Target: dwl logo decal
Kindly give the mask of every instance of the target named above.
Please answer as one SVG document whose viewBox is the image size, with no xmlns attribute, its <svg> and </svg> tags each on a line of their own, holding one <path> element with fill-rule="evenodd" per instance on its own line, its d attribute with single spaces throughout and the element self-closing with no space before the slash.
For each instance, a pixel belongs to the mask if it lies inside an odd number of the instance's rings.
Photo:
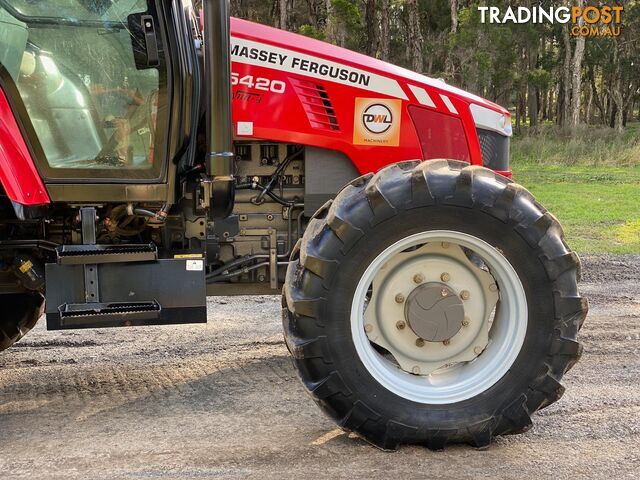
<svg viewBox="0 0 640 480">
<path fill-rule="evenodd" d="M 386 106 L 382 104 L 373 104 L 366 108 L 363 114 L 363 124 L 368 131 L 374 134 L 381 134 L 389 130 L 393 124 L 393 115 L 390 109 Z"/>
<path fill-rule="evenodd" d="M 354 132 L 353 143 L 356 145 L 371 145 L 373 144 L 391 146 L 399 146 L 401 122 L 401 110 L 402 100 L 397 100 L 362 98 L 356 98 L 354 117 Z"/>
</svg>

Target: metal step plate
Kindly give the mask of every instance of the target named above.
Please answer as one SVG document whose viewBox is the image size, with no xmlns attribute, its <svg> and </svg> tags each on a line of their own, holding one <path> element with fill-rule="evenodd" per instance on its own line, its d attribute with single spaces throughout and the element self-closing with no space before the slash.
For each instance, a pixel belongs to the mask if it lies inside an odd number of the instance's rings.
<svg viewBox="0 0 640 480">
<path fill-rule="evenodd" d="M 158 256 L 157 247 L 153 244 L 131 244 L 127 245 L 63 245 L 56 249 L 58 265 L 80 265 L 93 264 L 116 263 L 125 263 L 151 261 L 157 260 Z"/>
</svg>

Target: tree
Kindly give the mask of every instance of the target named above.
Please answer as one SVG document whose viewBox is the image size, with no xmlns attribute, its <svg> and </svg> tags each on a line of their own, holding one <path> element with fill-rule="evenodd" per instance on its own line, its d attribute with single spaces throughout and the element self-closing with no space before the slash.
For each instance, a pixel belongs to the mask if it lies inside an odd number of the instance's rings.
<svg viewBox="0 0 640 480">
<path fill-rule="evenodd" d="M 451 34 L 456 34 L 458 30 L 458 22 L 459 24 L 458 15 L 458 0 L 449 0 L 450 4 L 451 27 Z"/>
<path fill-rule="evenodd" d="M 411 65 L 412 69 L 417 72 L 423 72 L 423 38 L 420 19 L 420 13 L 417 0 L 405 0 L 405 6 L 408 25 L 408 40 L 407 44 L 410 57 Z"/>
<path fill-rule="evenodd" d="M 285 30 L 288 28 L 288 0 L 278 0 L 279 10 L 279 28 Z"/>
<path fill-rule="evenodd" d="M 379 34 L 379 30 L 376 0 L 365 0 L 365 14 L 366 36 L 367 40 L 365 48 L 365 52 L 370 56 L 376 56 L 378 48 Z"/>
<path fill-rule="evenodd" d="M 390 0 L 380 0 L 380 42 L 379 40 L 380 47 L 380 58 L 385 61 L 389 61 L 390 43 Z"/>
<path fill-rule="evenodd" d="M 585 36 L 578 36 L 575 42 L 576 43 L 571 63 L 571 92 L 568 123 L 569 130 L 575 131 L 580 122 L 580 113 L 582 88 L 582 63 L 585 47 Z M 577 7 L 584 8 L 584 0 L 578 0 Z M 584 25 L 584 21 L 581 16 L 577 24 L 580 26 Z"/>
</svg>

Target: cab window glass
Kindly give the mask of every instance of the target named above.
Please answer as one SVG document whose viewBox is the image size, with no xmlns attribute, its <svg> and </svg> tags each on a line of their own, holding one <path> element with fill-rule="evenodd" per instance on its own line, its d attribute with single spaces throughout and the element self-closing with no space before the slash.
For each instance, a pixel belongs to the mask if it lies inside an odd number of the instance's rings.
<svg viewBox="0 0 640 480">
<path fill-rule="evenodd" d="M 109 21 L 119 21 L 126 18 L 130 13 L 147 11 L 147 2 L 143 0 L 83 0 L 7 0 L 6 2 L 19 14 L 33 18 L 60 18 L 78 21 L 96 20 Z"/>
<path fill-rule="evenodd" d="M 150 14 L 151 2 L 136 0 L 0 0 L 0 61 L 13 78 L 45 156 L 50 177 L 156 178 L 160 171 L 160 162 L 155 152 L 165 136 L 156 134 L 165 125 L 166 85 L 166 70 L 161 47 L 159 60 L 152 66 L 141 64 L 138 53 L 145 48 L 144 39 L 131 27 L 140 24 L 141 14 Z M 155 32 L 160 45 L 160 33 Z"/>
</svg>

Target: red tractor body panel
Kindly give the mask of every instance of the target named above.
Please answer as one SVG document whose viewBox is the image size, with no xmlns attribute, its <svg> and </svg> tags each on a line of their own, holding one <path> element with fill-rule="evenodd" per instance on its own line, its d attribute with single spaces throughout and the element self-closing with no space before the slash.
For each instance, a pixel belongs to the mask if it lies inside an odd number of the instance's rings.
<svg viewBox="0 0 640 480">
<path fill-rule="evenodd" d="M 231 18 L 231 43 L 234 132 L 236 139 L 291 143 L 339 151 L 349 158 L 360 173 L 374 172 L 389 164 L 405 160 L 445 158 L 462 160 L 477 165 L 484 164 L 476 128 L 482 127 L 510 137 L 510 115 L 504 108 L 444 83 L 387 63 L 314 39 L 243 20 Z M 51 202 L 5 94 L 0 90 L 0 181 L 10 200 L 25 205 L 39 205 Z M 503 175 L 511 176 L 511 171 L 500 171 Z"/>
<path fill-rule="evenodd" d="M 36 168 L 28 148 L 24 140 L 20 129 L 3 90 L 0 90 L 0 181 L 9 199 L 15 202 L 25 205 L 35 205 L 48 204 L 50 200 L 43 183 Z"/>
<path fill-rule="evenodd" d="M 307 37 L 238 19 L 232 19 L 231 30 L 233 89 L 233 118 L 236 137 L 302 144 L 341 151 L 349 157 L 361 173 L 374 172 L 391 163 L 418 158 L 446 158 L 463 160 L 480 166 L 483 162 L 476 129 L 478 122 L 470 108 L 472 104 L 491 119 L 493 113 L 496 120 L 495 131 L 506 130 L 510 136 L 510 117 L 508 111 L 497 105 L 444 83 L 369 57 Z"/>
</svg>

